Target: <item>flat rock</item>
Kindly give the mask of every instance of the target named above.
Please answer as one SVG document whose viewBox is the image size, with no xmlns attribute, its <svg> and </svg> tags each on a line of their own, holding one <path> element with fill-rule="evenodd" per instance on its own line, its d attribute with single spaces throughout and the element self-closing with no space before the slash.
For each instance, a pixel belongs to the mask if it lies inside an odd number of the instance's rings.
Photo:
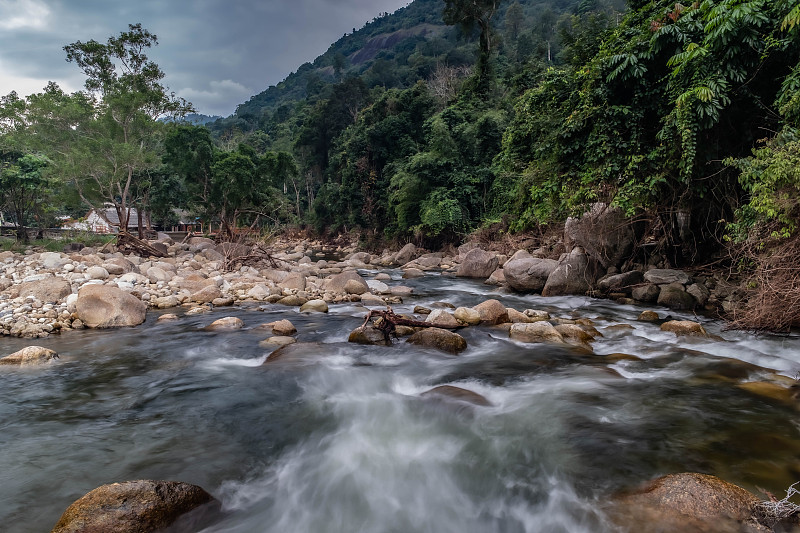
<svg viewBox="0 0 800 533">
<path fill-rule="evenodd" d="M 149 533 L 165 528 L 173 523 L 182 515 L 196 508 L 213 501 L 213 497 L 200 487 L 181 482 L 141 480 L 104 485 L 86 494 L 67 508 L 53 529 L 51 533 L 98 533 L 102 532 L 125 533 Z"/>
<path fill-rule="evenodd" d="M 38 346 L 29 346 L 0 359 L 0 365 L 35 366 L 49 364 L 59 357 L 56 351 L 50 349 Z"/>
<path fill-rule="evenodd" d="M 402 277 L 405 279 L 411 279 L 423 277 L 425 276 L 425 272 L 420 269 L 411 267 L 413 268 L 407 268 L 405 269 Z"/>
<path fill-rule="evenodd" d="M 686 284 L 689 280 L 688 274 L 681 270 L 667 269 L 651 269 L 644 273 L 644 280 L 657 285 L 664 285 L 674 283 Z"/>
<path fill-rule="evenodd" d="M 17 296 L 25 298 L 32 297 L 44 303 L 55 303 L 68 296 L 71 292 L 71 286 L 69 282 L 62 278 L 53 276 L 48 276 L 43 279 L 23 283 L 19 285 Z"/>
</svg>

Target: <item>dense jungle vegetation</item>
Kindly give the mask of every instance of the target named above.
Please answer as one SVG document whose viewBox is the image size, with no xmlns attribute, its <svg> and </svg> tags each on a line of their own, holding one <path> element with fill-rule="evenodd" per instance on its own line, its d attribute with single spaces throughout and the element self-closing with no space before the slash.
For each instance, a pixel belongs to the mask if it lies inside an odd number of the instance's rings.
<svg viewBox="0 0 800 533">
<path fill-rule="evenodd" d="M 195 110 L 160 84 L 164 73 L 144 55 L 157 38 L 137 24 L 104 44 L 92 41 L 65 46 L 66 55 L 87 75 L 86 91 L 67 95 L 55 83 L 27 99 L 12 93 L 0 101 L 0 183 L 8 217 L 22 226 L 52 224 L 55 215 L 81 216 L 88 206 L 111 201 L 124 219 L 131 205 L 152 212 L 156 222 L 174 222 L 176 207 L 220 225 L 230 235 L 238 225 L 297 224 L 328 234 L 356 229 L 375 241 L 414 239 L 431 244 L 458 240 L 472 230 L 494 224 L 512 232 L 537 228 L 579 213 L 597 201 L 617 206 L 665 245 L 672 264 L 693 262 L 724 241 L 791 239 L 797 231 L 800 178 L 800 0 L 706 0 L 684 5 L 673 1 L 611 0 L 493 1 L 417 0 L 393 14 L 384 14 L 333 44 L 329 50 L 279 83 L 241 104 L 233 115 L 202 126 L 177 120 Z"/>
</svg>

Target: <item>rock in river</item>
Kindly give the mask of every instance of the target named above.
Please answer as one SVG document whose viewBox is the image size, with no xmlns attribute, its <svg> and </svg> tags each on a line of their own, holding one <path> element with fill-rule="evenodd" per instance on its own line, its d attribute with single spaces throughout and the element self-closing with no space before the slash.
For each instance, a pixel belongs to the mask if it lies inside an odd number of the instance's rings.
<svg viewBox="0 0 800 533">
<path fill-rule="evenodd" d="M 59 356 L 54 350 L 38 346 L 29 346 L 0 359 L 0 365 L 8 365 L 29 366 L 42 365 L 50 363 Z"/>
<path fill-rule="evenodd" d="M 453 354 L 457 354 L 467 348 L 466 340 L 458 334 L 439 328 L 432 327 L 424 329 L 413 334 L 407 341 L 412 344 L 433 348 Z"/>
<path fill-rule="evenodd" d="M 635 492 L 616 498 L 613 516 L 620 525 L 632 525 L 636 531 L 676 531 L 697 533 L 710 531 L 737 532 L 773 531 L 758 524 L 753 517 L 753 508 L 759 501 L 756 496 L 744 489 L 713 476 L 696 473 L 683 473 L 664 476 L 653 481 Z"/>
<path fill-rule="evenodd" d="M 130 326 L 135 326 L 143 323 L 146 317 L 146 305 L 139 299 L 114 286 L 102 285 L 85 285 L 79 290 L 76 307 L 78 318 L 89 328 L 104 328 Z"/>
<path fill-rule="evenodd" d="M 492 404 L 483 396 L 475 392 L 463 388 L 450 385 L 444 385 L 436 387 L 421 394 L 421 396 L 426 398 L 430 397 L 446 399 L 464 402 L 480 406 L 491 406 Z"/>
<path fill-rule="evenodd" d="M 213 501 L 213 497 L 200 487 L 181 482 L 140 480 L 104 485 L 86 494 L 67 508 L 53 529 L 51 533 L 97 533 L 101 532 L 124 533 L 149 533 L 165 528 L 172 524 L 182 515 L 196 508 Z"/>
</svg>

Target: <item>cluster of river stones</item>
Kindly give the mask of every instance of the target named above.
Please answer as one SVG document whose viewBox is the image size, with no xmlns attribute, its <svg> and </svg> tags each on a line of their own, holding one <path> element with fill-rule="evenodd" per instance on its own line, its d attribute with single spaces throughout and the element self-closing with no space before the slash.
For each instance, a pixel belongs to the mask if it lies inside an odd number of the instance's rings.
<svg viewBox="0 0 800 533">
<path fill-rule="evenodd" d="M 384 283 L 392 278 L 380 269 L 400 266 L 404 278 L 415 278 L 434 270 L 444 275 L 476 278 L 515 290 L 550 295 L 599 293 L 624 301 L 656 302 L 677 309 L 695 308 L 726 297 L 708 280 L 693 280 L 683 271 L 653 268 L 620 273 L 612 266 L 600 277 L 595 262 L 581 245 L 555 260 L 522 249 L 509 257 L 467 243 L 456 254 L 426 253 L 410 244 L 397 251 L 374 256 L 351 248 L 325 249 L 319 242 L 275 243 L 272 254 L 259 265 L 250 264 L 251 251 L 244 246 L 217 245 L 209 239 L 193 238 L 178 244 L 166 237 L 152 244 L 166 252 L 163 258 L 145 258 L 115 251 L 103 252 L 87 248 L 60 253 L 0 253 L 0 332 L 5 335 L 39 337 L 72 329 L 134 326 L 144 322 L 148 308 L 166 309 L 182 306 L 185 314 L 208 313 L 211 309 L 247 302 L 264 302 L 299 307 L 301 312 L 324 313 L 333 302 L 360 302 L 366 307 L 383 309 L 413 295 L 411 287 Z M 658 527 L 651 530 L 720 531 L 721 523 L 737 531 L 771 531 L 776 519 L 752 493 L 711 476 L 688 473 L 665 476 L 632 493 L 615 497 L 608 514 L 625 528 L 647 523 Z M 220 505 L 202 488 L 180 482 L 141 480 L 102 486 L 81 498 L 66 510 L 53 532 L 127 531 L 154 531 L 184 520 L 210 520 Z M 397 326 L 393 333 L 409 342 L 457 356 L 468 344 L 454 329 L 475 326 L 507 331 L 510 339 L 525 343 L 541 342 L 573 345 L 576 350 L 592 351 L 591 344 L 604 336 L 591 319 L 554 317 L 541 310 L 508 308 L 493 298 L 472 307 L 456 307 L 443 303 L 427 308 L 417 306 L 408 320 L 423 321 L 430 327 Z M 308 352 L 296 339 L 297 328 L 287 319 L 259 326 L 270 335 L 262 343 L 275 348 L 264 364 L 301 358 Z M 28 366 L 53 363 L 59 356 L 54 350 L 32 345 L 0 359 L 0 365 Z M 698 322 L 662 320 L 655 311 L 644 311 L 638 320 L 659 322 L 661 329 L 680 335 L 708 336 Z M 489 401 L 472 391 L 442 385 L 422 395 L 484 407 Z M 348 340 L 364 344 L 386 344 L 385 333 L 369 326 L 354 329 Z M 225 317 L 207 324 L 208 331 L 233 331 L 245 326 L 238 317 Z M 158 320 L 180 320 L 178 313 L 164 313 Z M 346 258 L 340 261 L 325 260 L 333 251 Z M 373 270 L 367 280 L 358 271 Z"/>
</svg>

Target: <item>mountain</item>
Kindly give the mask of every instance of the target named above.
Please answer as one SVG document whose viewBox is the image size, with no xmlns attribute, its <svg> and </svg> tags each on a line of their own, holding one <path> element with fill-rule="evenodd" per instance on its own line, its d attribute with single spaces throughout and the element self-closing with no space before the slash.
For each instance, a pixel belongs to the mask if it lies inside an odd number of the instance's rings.
<svg viewBox="0 0 800 533">
<path fill-rule="evenodd" d="M 406 88 L 413 86 L 417 81 L 429 79 L 438 66 L 469 67 L 475 64 L 477 30 L 467 39 L 458 28 L 446 25 L 442 20 L 443 0 L 416 0 L 391 14 L 383 13 L 352 33 L 344 35 L 312 62 L 304 64 L 282 81 L 253 96 L 238 106 L 234 114 L 211 125 L 211 129 L 219 136 L 225 132 L 263 130 L 269 134 L 270 122 L 284 122 L 296 111 L 295 106 L 328 97 L 331 86 L 349 77 L 356 77 L 364 81 L 367 87 Z M 500 58 L 505 61 L 517 61 L 535 57 L 556 62 L 561 45 L 557 35 L 560 26 L 569 25 L 565 20 L 571 15 L 594 9 L 616 12 L 624 10 L 624 0 L 541 0 L 519 0 L 519 2 L 502 2 L 493 19 L 496 32 L 503 37 L 500 42 Z M 507 11 L 515 3 L 522 9 L 509 16 Z"/>
</svg>

